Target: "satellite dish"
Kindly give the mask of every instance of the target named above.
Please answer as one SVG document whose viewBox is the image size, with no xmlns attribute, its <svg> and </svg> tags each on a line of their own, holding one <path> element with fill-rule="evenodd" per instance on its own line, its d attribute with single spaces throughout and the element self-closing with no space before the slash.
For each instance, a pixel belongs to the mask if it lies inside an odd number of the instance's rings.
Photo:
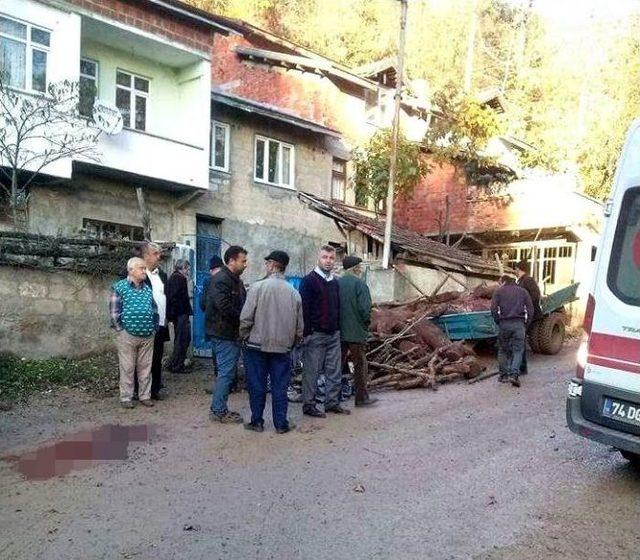
<svg viewBox="0 0 640 560">
<path fill-rule="evenodd" d="M 94 103 L 93 114 L 93 120 L 95 125 L 108 135 L 115 135 L 121 132 L 123 128 L 123 118 L 119 109 L 112 103 L 98 99 L 97 98 Z"/>
</svg>

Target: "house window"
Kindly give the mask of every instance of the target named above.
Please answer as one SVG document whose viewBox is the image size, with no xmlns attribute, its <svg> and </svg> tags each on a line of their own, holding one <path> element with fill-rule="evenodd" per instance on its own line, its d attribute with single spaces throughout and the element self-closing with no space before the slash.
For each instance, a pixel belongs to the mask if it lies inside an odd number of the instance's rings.
<svg viewBox="0 0 640 560">
<path fill-rule="evenodd" d="M 88 118 L 92 117 L 94 105 L 98 90 L 98 62 L 89 59 L 82 58 L 80 62 L 79 95 L 79 110 L 80 114 Z"/>
<path fill-rule="evenodd" d="M 217 170 L 229 172 L 229 148 L 230 128 L 228 124 L 212 121 L 211 126 L 211 144 L 210 167 Z"/>
<path fill-rule="evenodd" d="M 2 16 L 0 16 L 0 77 L 5 84 L 12 87 L 40 92 L 45 92 L 47 87 L 47 69 L 50 40 L 50 32 L 43 29 Z"/>
<path fill-rule="evenodd" d="M 346 161 L 338 158 L 333 158 L 332 169 L 332 198 L 345 202 L 346 178 Z"/>
<path fill-rule="evenodd" d="M 257 181 L 288 188 L 294 188 L 294 146 L 273 139 L 257 136 L 255 142 L 255 158 L 254 179 Z"/>
<path fill-rule="evenodd" d="M 124 127 L 142 131 L 146 131 L 147 119 L 147 105 L 149 94 L 149 79 L 119 70 L 116 73 L 116 105 L 122 114 Z"/>
<path fill-rule="evenodd" d="M 83 222 L 83 227 L 85 231 L 89 236 L 101 239 L 118 239 L 134 241 L 140 241 L 144 240 L 143 227 L 98 220 L 84 218 Z"/>
</svg>

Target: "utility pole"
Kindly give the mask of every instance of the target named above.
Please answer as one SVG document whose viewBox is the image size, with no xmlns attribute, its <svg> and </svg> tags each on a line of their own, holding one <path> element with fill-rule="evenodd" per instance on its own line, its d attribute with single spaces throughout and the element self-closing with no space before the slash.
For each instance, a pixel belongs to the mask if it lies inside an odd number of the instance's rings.
<svg viewBox="0 0 640 560">
<path fill-rule="evenodd" d="M 478 25 L 477 0 L 473 0 L 471 10 L 471 14 L 470 27 L 468 36 L 463 88 L 466 93 L 470 93 L 472 84 L 476 37 Z"/>
<path fill-rule="evenodd" d="M 406 37 L 406 31 L 408 4 L 408 0 L 399 0 L 401 3 L 401 14 L 399 38 L 397 78 L 396 89 L 394 97 L 394 112 L 392 128 L 392 143 L 386 206 L 385 232 L 383 250 L 383 268 L 388 269 L 391 265 L 391 238 L 393 214 L 394 195 L 396 178 L 397 164 L 397 155 L 399 138 L 401 102 L 404 74 L 404 60 Z"/>
</svg>

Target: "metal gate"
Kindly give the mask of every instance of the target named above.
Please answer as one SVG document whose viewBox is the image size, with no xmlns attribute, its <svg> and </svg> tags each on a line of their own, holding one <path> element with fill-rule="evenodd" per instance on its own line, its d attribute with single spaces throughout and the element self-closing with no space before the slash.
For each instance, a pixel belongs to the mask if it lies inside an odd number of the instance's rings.
<svg viewBox="0 0 640 560">
<path fill-rule="evenodd" d="M 196 259 L 195 278 L 193 305 L 194 310 L 193 321 L 193 355 L 201 357 L 212 357 L 212 352 L 210 342 L 206 340 L 205 315 L 200 306 L 204 292 L 205 286 L 210 280 L 209 264 L 210 258 L 216 255 L 220 257 L 221 251 L 221 237 L 213 235 L 196 235 Z"/>
</svg>

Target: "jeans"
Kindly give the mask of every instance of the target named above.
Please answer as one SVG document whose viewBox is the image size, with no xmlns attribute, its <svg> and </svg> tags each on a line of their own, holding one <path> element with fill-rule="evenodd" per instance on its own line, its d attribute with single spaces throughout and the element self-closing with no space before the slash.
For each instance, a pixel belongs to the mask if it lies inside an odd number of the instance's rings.
<svg viewBox="0 0 640 560">
<path fill-rule="evenodd" d="M 191 328 L 189 315 L 184 314 L 173 321 L 174 327 L 174 347 L 173 352 L 168 369 L 179 370 L 183 370 L 187 351 L 189 346 L 191 343 Z"/>
<path fill-rule="evenodd" d="M 353 378 L 355 389 L 355 403 L 358 404 L 368 401 L 369 395 L 367 390 L 368 378 L 368 362 L 366 356 L 367 347 L 365 343 L 342 342 L 342 361 L 344 370 L 348 372 L 348 361 L 352 361 L 354 368 L 354 374 Z"/>
<path fill-rule="evenodd" d="M 263 414 L 266 402 L 267 386 L 267 379 L 270 378 L 273 422 L 276 429 L 288 429 L 287 417 L 288 405 L 287 390 L 291 376 L 291 362 L 290 353 L 270 353 L 251 348 L 247 348 L 244 352 L 247 385 L 252 415 L 250 420 L 254 424 L 263 424 Z"/>
<path fill-rule="evenodd" d="M 501 376 L 518 376 L 520 371 L 520 366 L 522 362 L 525 347 L 526 331 L 524 321 L 519 319 L 501 320 L 499 324 L 498 347 L 498 354 L 499 372 Z"/>
<path fill-rule="evenodd" d="M 234 379 L 238 360 L 240 355 L 240 342 L 213 337 L 212 340 L 212 345 L 217 367 L 217 378 L 211 404 L 211 411 L 217 414 L 221 414 L 227 411 L 227 402 L 231 385 Z"/>
<path fill-rule="evenodd" d="M 341 362 L 341 351 L 340 330 L 330 334 L 315 332 L 305 337 L 304 344 L 303 379 L 303 399 L 304 407 L 314 407 L 317 379 L 320 374 L 324 372 L 326 387 L 325 410 L 338 406 L 340 401 L 342 375 Z"/>
</svg>

